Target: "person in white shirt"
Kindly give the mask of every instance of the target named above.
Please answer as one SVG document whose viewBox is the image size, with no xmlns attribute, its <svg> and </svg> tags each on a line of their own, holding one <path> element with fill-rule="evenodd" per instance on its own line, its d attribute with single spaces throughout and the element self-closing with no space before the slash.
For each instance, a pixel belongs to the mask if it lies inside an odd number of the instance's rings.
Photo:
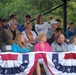
<svg viewBox="0 0 76 75">
<path fill-rule="evenodd" d="M 30 22 L 26 22 L 28 23 L 25 23 L 26 30 L 21 33 L 23 33 L 27 43 L 30 47 L 33 47 L 36 43 L 36 38 L 37 36 L 35 32 L 33 31 L 32 30 L 32 23 Z"/>
<path fill-rule="evenodd" d="M 49 25 L 48 22 L 44 22 L 43 20 L 43 16 L 40 14 L 36 16 L 36 20 L 35 29 L 38 35 L 41 33 L 46 33 L 46 35 L 48 31 L 51 27 L 50 23 Z"/>
</svg>

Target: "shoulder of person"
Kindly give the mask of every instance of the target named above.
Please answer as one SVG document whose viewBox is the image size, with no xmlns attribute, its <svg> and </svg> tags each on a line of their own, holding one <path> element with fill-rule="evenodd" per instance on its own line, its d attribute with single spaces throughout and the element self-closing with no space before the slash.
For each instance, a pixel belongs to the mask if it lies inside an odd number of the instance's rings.
<svg viewBox="0 0 76 75">
<path fill-rule="evenodd" d="M 58 43 L 55 41 L 50 45 L 54 45 Z"/>
<path fill-rule="evenodd" d="M 68 44 L 68 47 L 72 47 L 74 45 L 72 44 Z"/>
<path fill-rule="evenodd" d="M 68 46 L 69 45 L 65 42 L 63 43 L 61 44 L 63 44 Z"/>
<path fill-rule="evenodd" d="M 35 31 L 31 30 L 32 33 L 35 33 Z"/>
<path fill-rule="evenodd" d="M 44 24 L 50 24 L 48 22 L 44 22 Z"/>
</svg>

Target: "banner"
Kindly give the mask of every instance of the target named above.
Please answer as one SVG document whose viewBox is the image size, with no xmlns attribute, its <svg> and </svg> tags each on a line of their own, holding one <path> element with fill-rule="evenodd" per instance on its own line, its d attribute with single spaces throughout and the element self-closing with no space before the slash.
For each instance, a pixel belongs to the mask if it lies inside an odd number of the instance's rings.
<svg viewBox="0 0 76 75">
<path fill-rule="evenodd" d="M 37 60 L 38 62 L 38 56 L 41 55 L 42 55 L 43 58 L 45 63 L 46 63 L 47 67 L 49 70 L 51 74 L 52 75 L 76 75 L 76 52 L 62 52 L 58 53 L 54 52 L 36 52 L 22 53 L 4 52 L 6 53 L 0 53 L 0 75 L 32 75 L 32 73 L 33 73 L 36 66 Z"/>
</svg>

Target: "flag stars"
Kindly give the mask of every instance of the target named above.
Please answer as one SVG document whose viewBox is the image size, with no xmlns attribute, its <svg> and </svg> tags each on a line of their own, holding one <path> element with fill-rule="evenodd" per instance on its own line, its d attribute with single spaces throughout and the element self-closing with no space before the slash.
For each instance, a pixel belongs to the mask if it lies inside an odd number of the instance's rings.
<svg viewBox="0 0 76 75">
<path fill-rule="evenodd" d="M 65 70 L 65 68 L 63 68 L 63 73 Z"/>
<path fill-rule="evenodd" d="M 57 61 L 58 60 L 54 59 L 53 62 L 56 63 Z"/>
<path fill-rule="evenodd" d="M 23 62 L 27 63 L 30 61 L 26 60 Z"/>
<path fill-rule="evenodd" d="M 70 70 L 72 69 L 68 68 L 68 72 L 72 71 Z"/>
<path fill-rule="evenodd" d="M 59 67 L 61 66 L 57 66 L 57 69 L 61 68 Z"/>
</svg>

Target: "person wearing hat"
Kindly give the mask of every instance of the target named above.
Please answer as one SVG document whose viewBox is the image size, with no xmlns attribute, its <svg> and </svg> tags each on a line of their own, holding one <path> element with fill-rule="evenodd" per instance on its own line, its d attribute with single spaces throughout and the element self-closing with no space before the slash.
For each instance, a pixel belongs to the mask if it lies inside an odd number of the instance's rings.
<svg viewBox="0 0 76 75">
<path fill-rule="evenodd" d="M 51 19 L 50 25 L 51 23 L 51 27 L 47 34 L 47 39 L 50 39 L 54 33 L 56 29 L 57 27 L 58 29 L 58 23 L 54 18 L 52 21 Z"/>
<path fill-rule="evenodd" d="M 6 44 L 9 44 L 10 42 L 9 37 L 6 32 L 2 27 L 2 18 L 0 18 L 0 50 L 2 50 L 2 46 Z"/>
</svg>

